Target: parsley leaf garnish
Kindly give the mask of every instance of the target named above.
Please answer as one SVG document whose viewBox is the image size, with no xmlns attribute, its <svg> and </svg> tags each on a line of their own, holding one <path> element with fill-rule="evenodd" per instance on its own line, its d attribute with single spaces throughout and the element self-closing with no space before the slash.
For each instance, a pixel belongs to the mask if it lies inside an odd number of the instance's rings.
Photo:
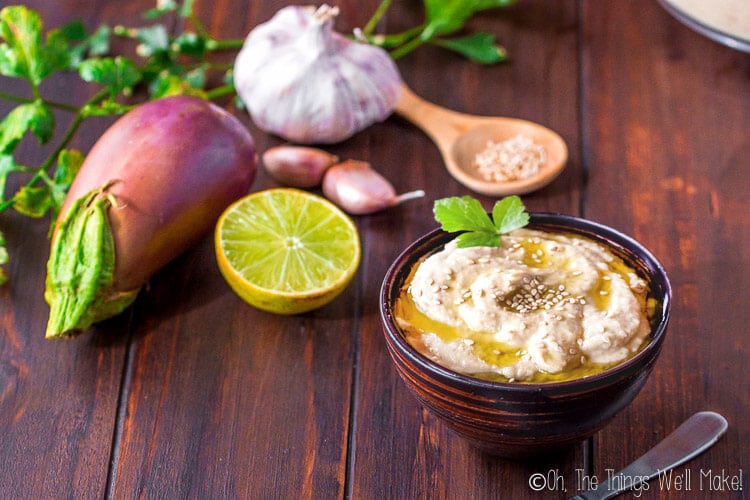
<svg viewBox="0 0 750 500">
<path fill-rule="evenodd" d="M 462 232 L 456 237 L 457 247 L 462 248 L 474 246 L 499 246 L 501 235 L 528 224 L 529 216 L 522 202 L 518 196 L 508 196 L 496 202 L 492 211 L 492 219 L 487 213 L 477 199 L 469 196 L 452 197 L 436 200 L 433 211 L 436 219 L 442 225 L 442 229 L 448 232 Z"/>
</svg>

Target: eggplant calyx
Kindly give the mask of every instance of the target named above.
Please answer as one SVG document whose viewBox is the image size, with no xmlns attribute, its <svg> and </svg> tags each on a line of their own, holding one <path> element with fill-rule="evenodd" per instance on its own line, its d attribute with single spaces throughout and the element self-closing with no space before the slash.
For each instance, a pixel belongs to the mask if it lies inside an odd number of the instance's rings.
<svg viewBox="0 0 750 500">
<path fill-rule="evenodd" d="M 114 203 L 114 198 L 108 191 L 112 181 L 103 186 L 93 190 L 75 201 L 66 215 L 59 224 L 53 238 L 47 268 L 45 299 L 50 306 L 50 313 L 45 338 L 71 337 L 77 335 L 94 323 L 117 314 L 134 302 L 138 290 L 119 292 L 112 289 L 115 264 L 115 252 L 113 235 L 107 212 Z"/>
</svg>

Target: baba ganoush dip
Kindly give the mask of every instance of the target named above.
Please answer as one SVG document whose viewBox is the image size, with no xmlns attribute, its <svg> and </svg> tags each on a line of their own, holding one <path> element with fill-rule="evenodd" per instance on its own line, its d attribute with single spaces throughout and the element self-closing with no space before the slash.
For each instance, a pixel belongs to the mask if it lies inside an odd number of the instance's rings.
<svg viewBox="0 0 750 500">
<path fill-rule="evenodd" d="M 646 282 L 618 256 L 601 244 L 585 237 L 524 228 L 502 235 L 500 247 L 481 246 L 457 248 L 455 240 L 417 264 L 396 301 L 395 316 L 409 343 L 436 363 L 459 373 L 500 381 L 547 382 L 578 378 L 602 371 L 631 357 L 646 343 L 650 332 L 648 291 Z"/>
</svg>

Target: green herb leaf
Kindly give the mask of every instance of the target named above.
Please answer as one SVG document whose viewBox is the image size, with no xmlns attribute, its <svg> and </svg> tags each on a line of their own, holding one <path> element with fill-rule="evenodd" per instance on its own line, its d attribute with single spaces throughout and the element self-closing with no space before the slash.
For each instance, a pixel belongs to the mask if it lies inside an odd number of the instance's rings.
<svg viewBox="0 0 750 500">
<path fill-rule="evenodd" d="M 40 99 L 31 103 L 22 104 L 13 109 L 0 124 L 0 153 L 11 153 L 29 129 L 35 135 L 41 144 L 47 143 L 54 130 L 54 116 L 48 108 Z"/>
<path fill-rule="evenodd" d="M 499 246 L 501 235 L 526 225 L 529 220 L 529 216 L 518 196 L 510 196 L 496 202 L 493 208 L 491 219 L 478 200 L 469 196 L 453 197 L 436 200 L 433 209 L 436 220 L 441 223 L 442 229 L 448 232 L 462 232 L 456 239 L 458 248 L 464 248 L 474 246 Z"/>
<path fill-rule="evenodd" d="M 75 178 L 83 162 L 85 157 L 79 150 L 64 150 L 60 152 L 54 178 L 55 183 L 59 185 L 65 185 L 70 186 Z"/>
<path fill-rule="evenodd" d="M 163 25 L 159 24 L 138 29 L 136 37 L 141 43 L 138 47 L 138 54 L 144 57 L 148 57 L 153 55 L 158 52 L 166 52 L 169 48 L 170 43 L 168 33 L 166 29 Z"/>
<path fill-rule="evenodd" d="M 110 100 L 114 100 L 119 93 L 130 89 L 141 80 L 141 74 L 136 65 L 128 59 L 121 56 L 113 58 L 109 57 L 88 59 L 82 62 L 78 67 L 80 77 L 84 80 L 90 82 L 96 82 L 101 84 L 108 88 L 110 92 Z"/>
<path fill-rule="evenodd" d="M 398 59 L 425 43 L 434 42 L 438 45 L 454 51 L 482 64 L 490 64 L 505 60 L 504 50 L 494 46 L 494 41 L 488 41 L 487 35 L 482 34 L 464 39 L 441 39 L 446 36 L 462 30 L 471 17 L 480 11 L 510 5 L 516 0 L 423 0 L 425 13 L 424 23 L 396 34 L 372 34 L 373 22 L 381 18 L 385 9 L 381 7 L 391 2 L 383 2 L 373 18 L 368 22 L 365 37 L 369 43 L 388 49 L 393 59 Z"/>
<path fill-rule="evenodd" d="M 205 87 L 207 80 L 207 70 L 205 66 L 201 66 L 184 73 L 183 76 L 185 80 L 192 88 L 197 89 L 201 89 Z"/>
<path fill-rule="evenodd" d="M 55 126 L 55 118 L 53 112 L 40 100 L 38 100 L 33 103 L 33 111 L 32 118 L 30 122 L 30 127 L 32 134 L 36 137 L 40 144 L 46 144 L 51 138 L 54 132 Z"/>
<path fill-rule="evenodd" d="M 88 34 L 84 25 L 79 21 L 75 21 L 62 27 L 61 31 L 65 36 L 69 43 L 70 68 L 75 70 L 82 61 L 86 59 L 87 55 L 92 57 L 103 56 L 109 53 L 110 45 L 111 28 L 105 25 L 100 26 L 93 34 Z"/>
<path fill-rule="evenodd" d="M 475 1 L 471 0 L 424 0 L 427 22 L 421 36 L 422 40 L 429 40 L 436 36 L 451 33 L 462 28 L 473 13 Z"/>
<path fill-rule="evenodd" d="M 69 69 L 70 65 L 70 59 L 69 46 L 66 36 L 59 30 L 52 30 L 48 32 L 45 43 L 41 48 L 41 61 L 42 61 L 40 77 L 42 79 L 55 72 Z"/>
<path fill-rule="evenodd" d="M 495 38 L 492 34 L 482 32 L 464 37 L 447 39 L 441 38 L 434 39 L 432 43 L 460 54 L 475 62 L 488 65 L 497 63 L 506 59 L 507 53 L 505 49 L 495 44 Z"/>
<path fill-rule="evenodd" d="M 26 170 L 23 166 L 18 165 L 11 154 L 0 154 L 0 206 L 3 209 L 8 207 L 11 203 L 5 200 L 4 192 L 8 177 L 11 173 Z"/>
<path fill-rule="evenodd" d="M 0 71 L 3 75 L 27 79 L 37 87 L 41 80 L 39 67 L 42 24 L 41 18 L 38 13 L 23 6 L 11 6 L 0 10 L 0 36 L 7 42 L 0 46 Z"/>
<path fill-rule="evenodd" d="M 0 124 L 0 153 L 11 153 L 29 129 L 30 129 L 35 110 L 34 106 L 30 104 L 23 104 L 14 108 L 4 119 Z"/>
<path fill-rule="evenodd" d="M 29 81 L 36 90 L 44 78 L 55 71 L 66 69 L 69 61 L 67 40 L 60 30 L 53 30 L 49 32 L 45 44 L 42 44 L 42 21 L 38 13 L 23 6 L 11 6 L 0 10 L 0 35 L 5 41 L 0 47 L 0 73 L 7 76 L 23 78 Z"/>
<path fill-rule="evenodd" d="M 175 95 L 192 95 L 205 98 L 206 94 L 201 88 L 204 82 L 201 76 L 200 72 L 195 74 L 179 76 L 170 74 L 166 75 L 159 75 L 151 87 L 151 97 L 155 99 Z"/>
<path fill-rule="evenodd" d="M 460 248 L 464 248 L 476 246 L 481 246 L 498 247 L 500 243 L 500 234 L 488 231 L 477 232 L 466 232 L 459 234 L 456 238 L 457 246 Z"/>
<path fill-rule="evenodd" d="M 87 30 L 85 25 L 79 18 L 66 24 L 61 27 L 60 31 L 65 37 L 69 42 L 74 41 L 81 42 L 85 40 L 87 36 Z"/>
<path fill-rule="evenodd" d="M 96 31 L 85 40 L 85 44 L 88 48 L 89 54 L 93 56 L 102 56 L 109 53 L 110 49 L 110 44 L 111 28 L 105 25 L 99 27 Z"/>
<path fill-rule="evenodd" d="M 190 55 L 196 57 L 202 57 L 206 49 L 206 39 L 193 32 L 188 32 L 179 36 L 174 40 L 173 45 L 179 53 Z"/>
<path fill-rule="evenodd" d="M 82 116 L 86 117 L 97 116 L 109 116 L 123 114 L 129 110 L 133 109 L 133 105 L 120 104 L 110 99 L 107 99 L 97 104 L 88 104 L 83 107 L 81 111 Z"/>
<path fill-rule="evenodd" d="M 39 218 L 45 215 L 50 208 L 52 203 L 52 194 L 50 189 L 47 185 L 39 186 L 35 186 L 25 185 L 17 192 L 13 198 L 13 206 L 15 210 L 24 215 L 34 218 Z"/>
<path fill-rule="evenodd" d="M 434 206 L 433 210 L 436 220 L 442 224 L 442 229 L 448 232 L 469 231 L 494 231 L 495 227 L 492 221 L 478 200 L 469 196 L 453 197 L 436 200 Z"/>
<path fill-rule="evenodd" d="M 50 208 L 52 212 L 52 219 L 56 219 L 65 200 L 67 191 L 68 191 L 84 160 L 84 156 L 80 151 L 74 150 L 62 150 L 58 156 L 58 160 L 53 181 L 51 188 L 51 203 Z"/>
<path fill-rule="evenodd" d="M 529 215 L 526 211 L 521 199 L 517 196 L 510 196 L 497 201 L 494 206 L 492 213 L 494 224 L 498 233 L 502 234 L 526 226 L 529 221 Z"/>
<path fill-rule="evenodd" d="M 479 11 L 497 7 L 507 6 L 515 2 L 512 0 L 424 0 L 425 9 L 427 20 L 426 26 L 421 35 L 423 40 L 427 41 L 437 36 L 452 33 L 461 29 L 470 18 Z"/>
</svg>

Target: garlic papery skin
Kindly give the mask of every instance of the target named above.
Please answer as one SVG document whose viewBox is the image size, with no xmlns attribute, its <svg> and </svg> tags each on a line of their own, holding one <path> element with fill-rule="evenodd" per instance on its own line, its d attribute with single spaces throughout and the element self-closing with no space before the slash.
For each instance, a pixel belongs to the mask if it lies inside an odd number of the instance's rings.
<svg viewBox="0 0 750 500">
<path fill-rule="evenodd" d="M 234 63 L 234 84 L 254 123 L 261 129 L 298 144 L 330 144 L 340 142 L 373 124 L 383 120 L 391 114 L 400 94 L 401 78 L 397 67 L 386 51 L 378 47 L 350 39 L 333 30 L 333 23 L 339 8 L 323 5 L 316 9 L 312 6 L 291 6 L 280 9 L 270 20 L 255 27 L 248 35 Z"/>
</svg>

